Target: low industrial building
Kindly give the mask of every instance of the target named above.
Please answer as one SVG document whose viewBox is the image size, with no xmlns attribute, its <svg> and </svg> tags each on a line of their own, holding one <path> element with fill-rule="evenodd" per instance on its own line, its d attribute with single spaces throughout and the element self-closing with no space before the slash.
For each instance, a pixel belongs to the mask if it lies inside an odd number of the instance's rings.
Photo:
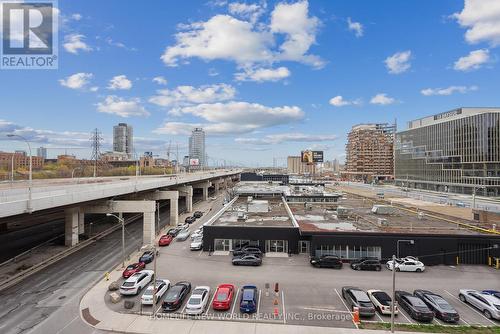
<svg viewBox="0 0 500 334">
<path fill-rule="evenodd" d="M 278 256 L 289 256 L 300 253 L 315 256 L 334 254 L 348 262 L 363 257 L 375 257 L 386 260 L 395 255 L 401 257 L 410 255 L 419 257 L 425 264 L 487 264 L 490 258 L 500 258 L 500 234 L 495 233 L 495 224 L 452 220 L 422 212 L 415 212 L 410 209 L 378 203 L 366 198 L 327 191 L 317 186 L 305 187 L 286 186 L 265 182 L 241 182 L 235 189 L 234 198 L 204 226 L 204 250 L 224 254 L 245 245 L 259 246 L 267 255 Z"/>
</svg>

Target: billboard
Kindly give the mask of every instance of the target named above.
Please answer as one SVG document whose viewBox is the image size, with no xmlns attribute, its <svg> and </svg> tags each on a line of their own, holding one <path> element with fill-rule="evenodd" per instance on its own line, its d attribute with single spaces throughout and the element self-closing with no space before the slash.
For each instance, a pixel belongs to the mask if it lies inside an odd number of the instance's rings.
<svg viewBox="0 0 500 334">
<path fill-rule="evenodd" d="M 200 164 L 199 159 L 192 158 L 190 159 L 189 160 L 189 165 L 192 166 L 199 166 Z"/>
<path fill-rule="evenodd" d="M 301 152 L 301 161 L 304 163 L 310 164 L 317 163 L 322 163 L 323 161 L 323 151 L 315 151 L 307 150 Z"/>
</svg>

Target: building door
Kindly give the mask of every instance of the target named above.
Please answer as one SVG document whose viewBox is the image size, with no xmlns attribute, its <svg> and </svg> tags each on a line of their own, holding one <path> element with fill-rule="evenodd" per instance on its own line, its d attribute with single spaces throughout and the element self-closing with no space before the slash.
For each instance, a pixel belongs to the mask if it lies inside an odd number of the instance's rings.
<svg viewBox="0 0 500 334">
<path fill-rule="evenodd" d="M 300 240 L 299 243 L 299 252 L 302 254 L 309 254 L 310 252 L 310 241 L 304 240 Z"/>
<path fill-rule="evenodd" d="M 229 239 L 215 239 L 214 242 L 214 250 L 217 251 L 230 251 L 231 249 L 231 240 Z"/>
<path fill-rule="evenodd" d="M 288 252 L 288 241 L 286 240 L 268 240 L 266 243 L 266 252 L 286 253 Z"/>
</svg>

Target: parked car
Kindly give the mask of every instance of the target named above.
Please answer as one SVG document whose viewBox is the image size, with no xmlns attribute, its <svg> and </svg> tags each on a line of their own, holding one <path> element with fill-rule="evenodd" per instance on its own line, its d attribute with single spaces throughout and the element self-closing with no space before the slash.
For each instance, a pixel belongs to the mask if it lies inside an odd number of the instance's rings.
<svg viewBox="0 0 500 334">
<path fill-rule="evenodd" d="M 210 295 L 210 287 L 206 286 L 199 286 L 194 289 L 189 298 L 187 303 L 185 312 L 190 315 L 198 315 L 204 312 L 206 308 L 209 301 Z"/>
<path fill-rule="evenodd" d="M 346 301 L 347 306 L 353 311 L 354 307 L 358 307 L 359 311 L 359 315 L 365 317 L 371 317 L 375 315 L 375 308 L 369 297 L 366 292 L 359 288 L 350 286 L 342 287 L 342 296 Z"/>
<path fill-rule="evenodd" d="M 380 314 L 387 315 L 391 315 L 392 311 L 391 309 L 392 299 L 386 292 L 379 290 L 368 290 L 367 293 L 375 308 Z M 395 315 L 399 314 L 397 304 L 396 302 L 394 306 L 394 311 Z"/>
<path fill-rule="evenodd" d="M 351 268 L 355 270 L 369 270 L 380 271 L 382 267 L 381 263 L 378 259 L 368 258 L 364 258 L 366 259 L 362 259 L 352 262 L 350 265 Z"/>
<path fill-rule="evenodd" d="M 198 238 L 193 240 L 192 241 L 190 245 L 190 250 L 201 250 L 203 247 L 203 240 L 202 238 Z"/>
<path fill-rule="evenodd" d="M 217 288 L 212 304 L 212 308 L 215 310 L 229 310 L 232 304 L 232 302 L 234 295 L 235 288 L 234 285 L 230 284 L 222 284 L 217 287 Z"/>
<path fill-rule="evenodd" d="M 459 298 L 462 302 L 467 303 L 473 306 L 484 314 L 484 316 L 490 319 L 495 319 L 500 320 L 500 299 L 490 294 L 486 293 L 479 292 L 475 290 L 465 289 L 461 289 L 459 294 Z"/>
<path fill-rule="evenodd" d="M 240 312 L 245 313 L 255 313 L 257 310 L 257 298 L 258 298 L 257 294 L 258 294 L 256 286 L 250 285 L 246 285 L 241 288 L 240 307 Z"/>
<path fill-rule="evenodd" d="M 159 240 L 158 244 L 160 245 L 158 246 L 167 246 L 173 241 L 174 237 L 171 235 L 165 234 L 167 235 L 162 235 Z"/>
<path fill-rule="evenodd" d="M 313 266 L 317 267 L 322 268 L 322 267 L 329 268 L 341 269 L 343 265 L 341 260 L 338 256 L 334 255 L 324 255 L 320 257 L 312 257 L 310 258 L 310 262 Z"/>
<path fill-rule="evenodd" d="M 234 257 L 232 260 L 232 264 L 235 265 L 256 266 L 258 266 L 262 264 L 262 260 L 260 256 L 252 254 L 247 254 L 249 255 L 243 255 Z"/>
<path fill-rule="evenodd" d="M 494 290 L 483 290 L 482 293 L 486 293 L 487 294 L 492 295 L 500 299 L 500 291 Z"/>
<path fill-rule="evenodd" d="M 167 233 L 168 235 L 172 235 L 174 237 L 178 236 L 177 235 L 181 230 L 180 228 L 176 227 L 174 228 L 172 228 L 167 231 Z"/>
<path fill-rule="evenodd" d="M 420 298 L 413 295 L 405 291 L 396 291 L 396 300 L 400 308 L 404 309 L 412 318 L 418 321 L 426 322 L 430 322 L 434 319 L 434 314 L 428 307 Z"/>
<path fill-rule="evenodd" d="M 153 260 L 155 255 L 154 251 L 150 250 L 149 251 L 145 251 L 140 257 L 138 262 L 141 262 L 146 263 L 144 264 L 151 263 Z"/>
<path fill-rule="evenodd" d="M 180 229 L 179 233 L 183 231 L 184 230 L 190 229 L 189 228 L 189 224 L 187 223 L 180 223 L 177 225 L 177 229 L 178 228 Z"/>
<path fill-rule="evenodd" d="M 251 246 L 244 246 L 244 247 L 233 250 L 233 256 L 247 255 L 249 254 L 258 255 L 258 256 L 262 255 L 262 250 L 261 252 L 260 248 Z"/>
<path fill-rule="evenodd" d="M 422 272 L 425 270 L 425 266 L 422 262 L 417 260 L 404 259 L 400 262 L 396 261 L 395 268 L 396 271 L 415 272 Z M 388 261 L 387 263 L 387 267 L 389 270 L 393 270 L 393 265 L 392 261 Z"/>
<path fill-rule="evenodd" d="M 201 218 L 203 216 L 203 212 L 199 211 L 195 211 L 197 212 L 194 212 L 193 217 L 195 217 L 197 219 Z"/>
<path fill-rule="evenodd" d="M 445 322 L 458 322 L 460 318 L 458 312 L 443 298 L 439 295 L 427 290 L 415 290 L 413 294 L 421 299 L 428 306 L 430 310 L 434 312 L 435 317 Z"/>
<path fill-rule="evenodd" d="M 162 305 L 164 312 L 170 312 L 174 311 L 178 309 L 182 306 L 184 300 L 187 296 L 191 290 L 191 285 L 189 282 L 181 281 L 170 287 L 163 301 Z"/>
<path fill-rule="evenodd" d="M 191 234 L 191 238 L 192 240 L 199 237 L 203 237 L 203 228 L 201 227 L 197 229 Z"/>
<path fill-rule="evenodd" d="M 190 224 L 194 223 L 196 220 L 196 218 L 192 216 L 187 217 L 185 219 L 185 223 L 189 225 Z"/>
<path fill-rule="evenodd" d="M 143 270 L 132 275 L 126 280 L 122 284 L 119 290 L 120 294 L 125 295 L 136 295 L 145 287 L 150 283 L 154 276 L 154 272 L 151 270 Z"/>
<path fill-rule="evenodd" d="M 123 278 L 128 278 L 134 274 L 144 269 L 145 269 L 145 263 L 143 262 L 137 262 L 139 263 L 134 263 L 127 266 L 123 272 L 122 275 Z"/>
<path fill-rule="evenodd" d="M 170 281 L 165 279 L 157 279 L 156 282 L 156 302 L 160 301 L 163 296 L 169 288 L 170 286 Z M 142 305 L 153 305 L 154 297 L 154 284 L 151 283 L 146 289 L 142 295 L 141 297 L 141 301 Z"/>
<path fill-rule="evenodd" d="M 182 231 L 177 235 L 176 240 L 179 241 L 184 241 L 188 239 L 190 235 L 191 234 L 189 230 L 186 230 L 188 229 Z"/>
</svg>

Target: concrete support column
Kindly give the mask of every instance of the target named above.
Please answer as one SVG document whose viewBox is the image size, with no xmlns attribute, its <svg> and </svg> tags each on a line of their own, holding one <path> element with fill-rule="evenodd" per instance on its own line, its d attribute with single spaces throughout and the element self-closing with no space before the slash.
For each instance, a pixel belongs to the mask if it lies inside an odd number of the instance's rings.
<svg viewBox="0 0 500 334">
<path fill-rule="evenodd" d="M 193 208 L 193 204 L 192 200 L 193 194 L 193 187 L 191 186 L 182 186 L 184 187 L 179 187 L 178 190 L 183 196 L 185 196 L 186 209 L 188 213 L 192 212 Z"/>
<path fill-rule="evenodd" d="M 175 226 L 177 225 L 179 221 L 178 202 L 178 192 L 177 194 L 177 198 L 173 199 L 170 199 L 170 225 Z"/>
<path fill-rule="evenodd" d="M 78 213 L 78 234 L 80 235 L 85 233 L 84 228 L 84 220 L 85 214 L 83 210 L 79 210 Z"/>
<path fill-rule="evenodd" d="M 203 201 L 207 201 L 208 199 L 208 188 L 210 187 L 206 186 L 202 188 L 203 192 L 203 193 L 202 197 Z"/>
<path fill-rule="evenodd" d="M 143 244 L 146 245 L 153 245 L 155 240 L 155 213 L 154 211 L 152 212 L 143 212 Z"/>
<path fill-rule="evenodd" d="M 214 183 L 215 191 L 217 193 L 219 192 L 220 188 L 220 184 L 221 183 L 218 182 Z"/>
<path fill-rule="evenodd" d="M 65 245 L 68 247 L 72 247 L 78 244 L 79 221 L 79 216 L 78 212 L 79 212 L 77 208 L 70 209 L 65 209 Z"/>
</svg>

